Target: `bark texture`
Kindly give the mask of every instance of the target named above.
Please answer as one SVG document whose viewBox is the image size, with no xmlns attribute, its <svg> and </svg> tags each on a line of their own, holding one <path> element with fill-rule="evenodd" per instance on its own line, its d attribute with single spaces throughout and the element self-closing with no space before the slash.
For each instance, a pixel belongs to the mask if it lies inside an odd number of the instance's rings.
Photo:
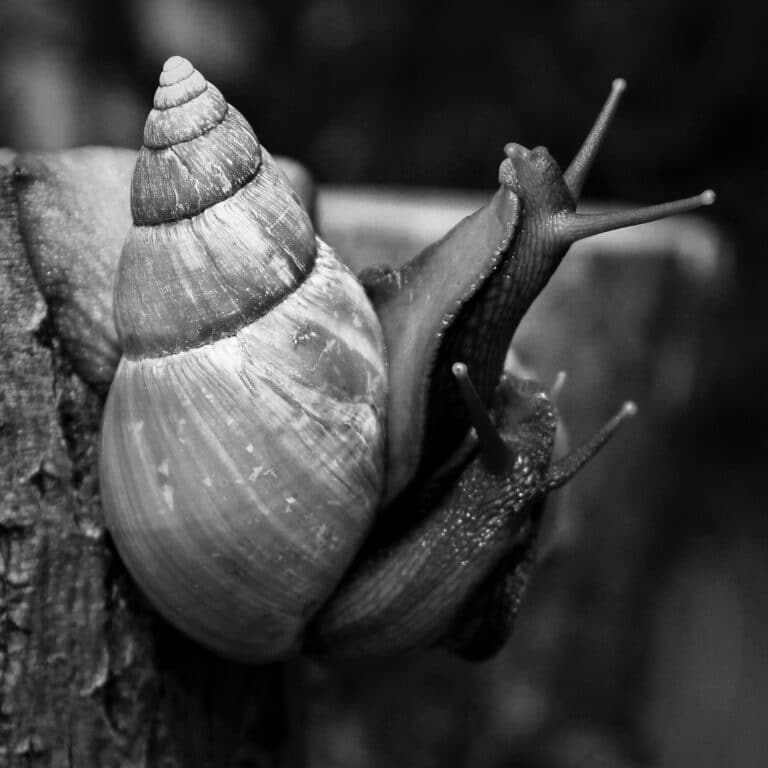
<svg viewBox="0 0 768 768">
<path fill-rule="evenodd" d="M 0 764 L 12 768 L 19 766 L 267 766 L 294 762 L 301 741 L 287 729 L 286 666 L 243 667 L 220 660 L 185 639 L 157 619 L 126 576 L 104 529 L 98 494 L 97 439 L 103 399 L 74 375 L 51 329 L 46 306 L 36 286 L 19 232 L 11 152 L 0 151 L 0 576 Z"/>
</svg>

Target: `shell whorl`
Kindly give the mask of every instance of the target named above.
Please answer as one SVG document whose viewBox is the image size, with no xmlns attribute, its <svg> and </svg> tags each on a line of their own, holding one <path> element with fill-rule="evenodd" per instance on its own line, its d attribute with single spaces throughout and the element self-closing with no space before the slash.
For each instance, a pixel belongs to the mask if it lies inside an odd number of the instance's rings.
<svg viewBox="0 0 768 768">
<path fill-rule="evenodd" d="M 144 144 L 139 153 L 132 183 L 131 204 L 134 226 L 130 229 L 123 251 L 115 289 L 115 318 L 125 355 L 136 357 L 170 354 L 234 333 L 244 324 L 262 315 L 301 283 L 314 265 L 316 246 L 311 222 L 296 194 L 241 114 L 185 59 L 176 56 L 166 61 L 144 131 Z"/>
<path fill-rule="evenodd" d="M 203 77 L 187 60 L 180 57 L 173 57 L 167 61 L 159 79 L 159 84 L 154 97 L 154 107 L 145 123 L 144 136 L 144 147 L 159 149 L 193 139 L 212 129 L 223 121 L 228 111 L 228 106 L 221 92 L 213 85 L 207 82 Z"/>
</svg>

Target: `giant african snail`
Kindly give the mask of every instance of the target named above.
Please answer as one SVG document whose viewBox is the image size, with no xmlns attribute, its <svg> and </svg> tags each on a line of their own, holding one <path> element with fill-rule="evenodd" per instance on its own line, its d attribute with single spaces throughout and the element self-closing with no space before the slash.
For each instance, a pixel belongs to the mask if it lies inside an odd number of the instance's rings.
<svg viewBox="0 0 768 768">
<path fill-rule="evenodd" d="M 575 239 L 676 213 L 711 202 L 711 193 L 662 206 L 588 216 L 575 213 L 576 199 L 624 84 L 619 80 L 582 149 L 564 175 L 545 149 L 506 145 L 499 189 L 490 202 L 402 268 L 371 270 L 357 279 L 315 234 L 303 207 L 243 117 L 184 59 L 174 56 L 163 67 L 133 178 L 131 202 L 134 222 L 125 243 L 115 285 L 115 317 L 123 353 L 105 408 L 100 461 L 103 504 L 109 529 L 131 574 L 161 613 L 196 640 L 233 659 L 264 662 L 308 648 L 319 654 L 391 653 L 443 643 L 468 656 L 486 656 L 504 641 L 529 572 L 540 509 L 547 491 L 567 481 L 635 408 L 629 403 L 583 448 L 551 465 L 556 412 L 542 387 L 503 373 L 504 358 L 517 325 Z"/>
</svg>

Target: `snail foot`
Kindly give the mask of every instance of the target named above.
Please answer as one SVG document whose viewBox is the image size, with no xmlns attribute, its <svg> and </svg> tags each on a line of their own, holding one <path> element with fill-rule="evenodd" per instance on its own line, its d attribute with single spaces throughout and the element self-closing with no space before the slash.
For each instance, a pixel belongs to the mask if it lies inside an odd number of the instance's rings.
<svg viewBox="0 0 768 768">
<path fill-rule="evenodd" d="M 536 558 L 535 535 L 532 528 L 528 538 L 520 543 L 513 552 L 501 561 L 469 599 L 452 628 L 441 642 L 442 646 L 468 661 L 485 661 L 498 654 L 507 642 L 514 628 L 516 617 L 534 567 Z"/>
</svg>

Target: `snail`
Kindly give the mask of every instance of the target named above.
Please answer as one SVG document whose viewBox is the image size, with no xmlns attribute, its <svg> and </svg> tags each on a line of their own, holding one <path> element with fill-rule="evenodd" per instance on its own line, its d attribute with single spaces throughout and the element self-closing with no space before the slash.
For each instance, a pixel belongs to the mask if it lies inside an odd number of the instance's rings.
<svg viewBox="0 0 768 768">
<path fill-rule="evenodd" d="M 243 116 L 185 58 L 171 57 L 162 70 L 133 176 L 131 198 L 132 220 L 114 282 L 115 321 L 122 354 L 105 406 L 100 451 L 101 492 L 107 526 L 129 572 L 160 613 L 194 639 L 228 658 L 260 664 L 305 650 L 320 655 L 388 654 L 442 644 L 469 658 L 485 658 L 504 643 L 533 562 L 535 537 L 545 495 L 568 480 L 636 409 L 628 403 L 581 448 L 552 463 L 557 410 L 544 388 L 503 369 L 513 330 L 575 239 L 682 211 L 712 202 L 712 193 L 645 209 L 585 216 L 574 212 L 580 189 L 624 85 L 618 80 L 586 143 L 564 175 L 545 149 L 507 144 L 493 200 L 403 267 L 371 269 L 356 278 L 316 234 L 302 204 Z"/>
</svg>

